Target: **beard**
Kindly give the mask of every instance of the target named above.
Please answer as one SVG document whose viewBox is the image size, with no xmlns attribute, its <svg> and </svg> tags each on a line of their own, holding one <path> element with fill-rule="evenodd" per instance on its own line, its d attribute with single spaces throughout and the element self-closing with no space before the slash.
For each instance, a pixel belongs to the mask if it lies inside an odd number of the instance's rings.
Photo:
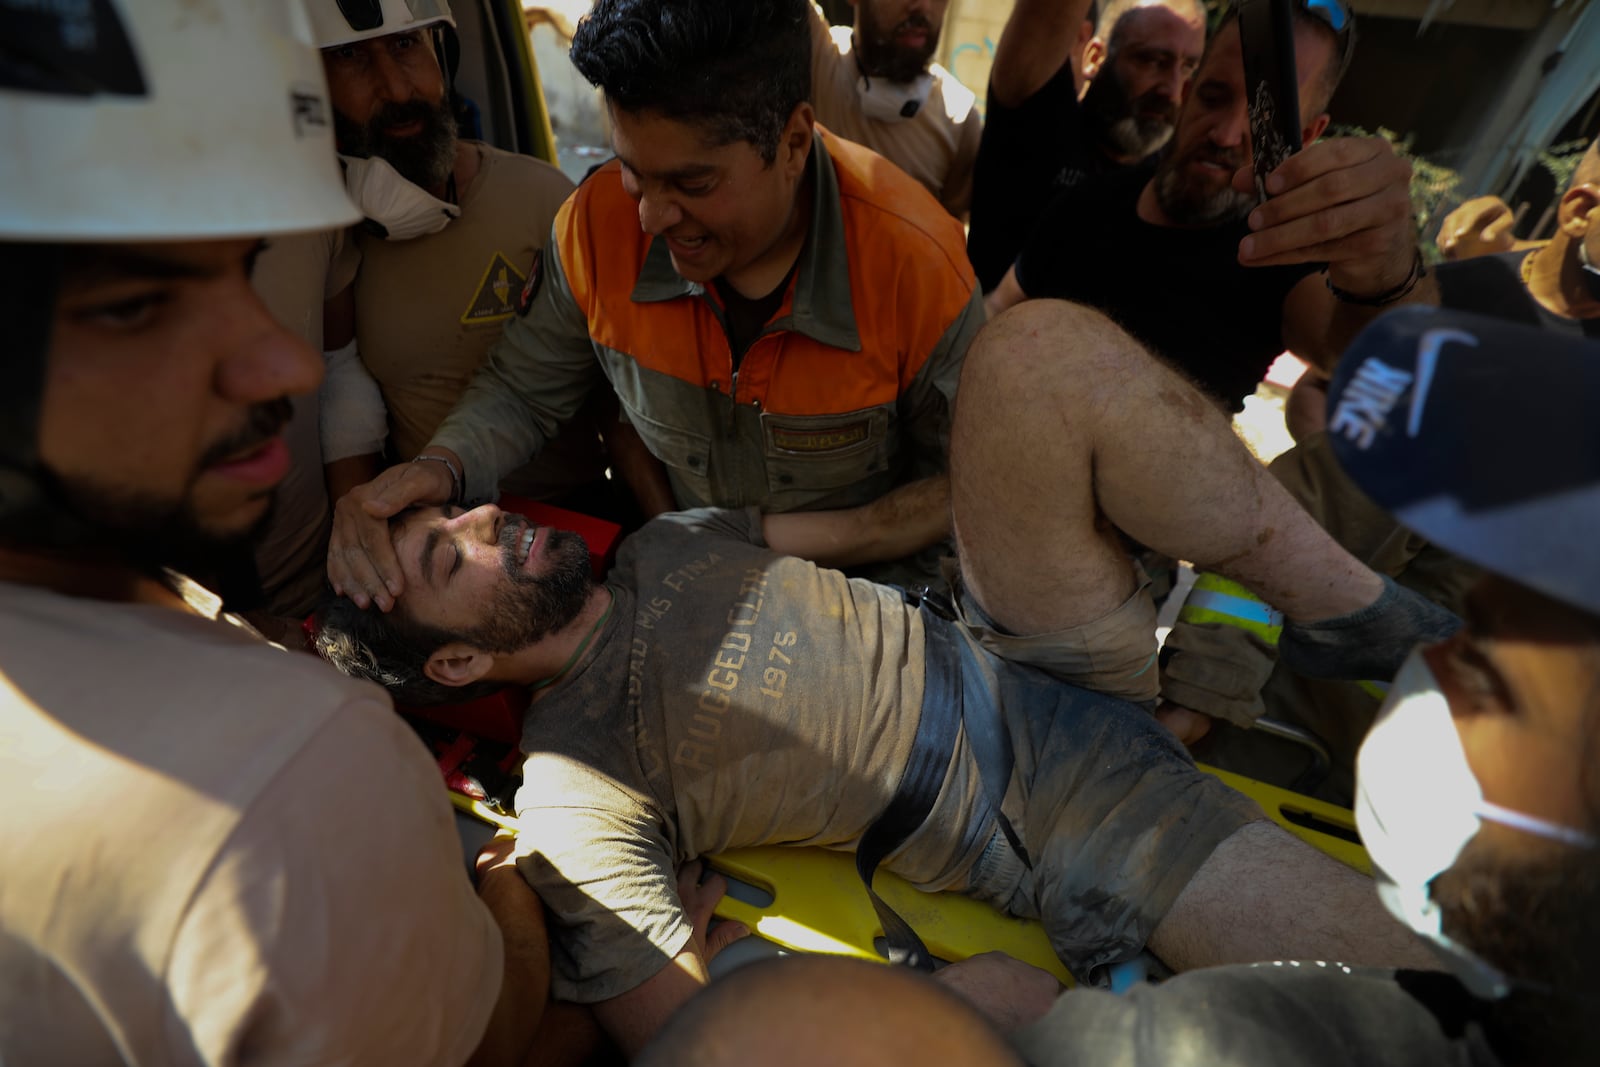
<svg viewBox="0 0 1600 1067">
<path fill-rule="evenodd" d="M 1166 215 L 1179 225 L 1194 226 L 1207 226 L 1236 221 L 1245 217 L 1256 204 L 1254 194 L 1237 192 L 1229 183 L 1211 191 L 1185 176 L 1182 166 L 1193 159 L 1202 159 L 1219 164 L 1232 172 L 1245 164 L 1243 153 L 1203 145 L 1182 157 L 1170 156 L 1163 160 L 1155 175 L 1155 190 L 1158 201 Z"/>
<path fill-rule="evenodd" d="M 1469 843 L 1453 866 L 1434 881 L 1431 895 L 1441 905 L 1444 931 L 1514 980 L 1513 994 L 1488 1006 L 1485 1026 L 1492 1043 L 1506 1061 L 1561 1065 L 1593 1062 L 1592 1014 L 1600 1004 L 1600 976 L 1593 964 L 1600 956 L 1600 852 L 1563 848 L 1533 861 L 1501 857 L 1481 833 Z M 1519 979 L 1538 990 L 1515 985 Z"/>
<path fill-rule="evenodd" d="M 503 563 L 509 581 L 497 587 L 486 621 L 461 637 L 468 643 L 493 654 L 510 654 L 526 648 L 569 625 L 584 608 L 594 584 L 588 547 L 582 537 L 574 532 L 550 529 L 545 546 L 550 565 L 542 576 L 522 572 L 520 551 L 523 535 L 530 525 L 526 520 L 506 521 L 499 537 Z"/>
<path fill-rule="evenodd" d="M 122 486 L 96 483 L 93 479 L 62 476 L 47 470 L 42 473 L 50 494 L 96 533 L 96 541 L 132 568 L 153 575 L 168 567 L 209 585 L 228 584 L 239 590 L 237 599 L 248 599 L 255 578 L 252 544 L 271 519 L 276 489 L 262 489 L 260 497 L 267 505 L 260 517 L 238 529 L 220 529 L 204 520 L 195 510 L 194 487 L 205 470 L 218 462 L 262 445 L 281 432 L 294 411 L 287 397 L 252 406 L 242 428 L 206 449 L 183 488 L 172 497 L 130 490 Z"/>
<path fill-rule="evenodd" d="M 1131 101 L 1109 60 L 1103 74 L 1090 82 L 1081 102 L 1085 114 L 1101 142 L 1121 157 L 1143 159 L 1164 146 L 1174 131 L 1177 115 L 1177 105 L 1154 91 Z"/>
<path fill-rule="evenodd" d="M 383 104 L 366 124 L 358 124 L 334 112 L 336 142 L 343 154 L 361 157 L 379 157 L 385 160 L 405 179 L 424 189 L 437 188 L 447 180 L 454 166 L 458 129 L 455 119 L 445 102 L 431 103 L 420 99 Z M 423 129 L 413 136 L 393 136 L 388 132 L 392 127 L 420 121 Z"/>
<path fill-rule="evenodd" d="M 915 13 L 886 30 L 881 27 L 869 11 L 863 11 L 863 28 L 857 42 L 858 57 L 862 69 L 867 75 L 884 78 L 892 82 L 910 83 L 926 71 L 938 42 L 938 32 L 925 16 Z M 909 48 L 896 43 L 895 39 L 902 31 L 921 28 L 927 35 L 927 44 L 917 48 Z"/>
</svg>

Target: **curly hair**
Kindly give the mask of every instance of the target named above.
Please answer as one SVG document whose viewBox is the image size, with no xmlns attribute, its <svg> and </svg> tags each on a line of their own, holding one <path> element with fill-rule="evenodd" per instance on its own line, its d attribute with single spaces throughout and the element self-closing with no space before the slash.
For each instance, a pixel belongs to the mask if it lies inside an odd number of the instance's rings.
<svg viewBox="0 0 1600 1067">
<path fill-rule="evenodd" d="M 421 707 L 470 701 L 504 687 L 502 682 L 482 681 L 458 687 L 446 686 L 428 677 L 424 666 L 435 651 L 454 641 L 468 640 L 468 635 L 456 634 L 411 620 L 399 606 L 386 614 L 375 605 L 364 610 L 345 597 L 338 596 L 325 599 L 314 611 L 314 646 L 316 653 L 345 675 L 375 682 L 387 689 L 396 703 Z"/>
<path fill-rule="evenodd" d="M 776 157 L 781 132 L 798 105 L 810 97 L 810 10 L 808 0 L 602 0 L 578 23 L 569 58 L 588 81 L 604 91 L 608 104 L 628 112 L 650 111 L 706 128 L 719 145 L 748 141 L 769 165 Z"/>
</svg>

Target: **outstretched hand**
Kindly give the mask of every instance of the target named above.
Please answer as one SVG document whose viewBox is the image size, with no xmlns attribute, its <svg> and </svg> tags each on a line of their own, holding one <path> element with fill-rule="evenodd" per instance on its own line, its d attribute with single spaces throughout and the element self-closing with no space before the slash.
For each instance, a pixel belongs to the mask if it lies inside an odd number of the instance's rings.
<svg viewBox="0 0 1600 1067">
<path fill-rule="evenodd" d="M 1162 700 L 1155 711 L 1155 718 L 1171 732 L 1186 746 L 1192 746 L 1204 738 L 1210 731 L 1213 720 L 1207 715 L 1168 701 Z"/>
<path fill-rule="evenodd" d="M 1339 137 L 1315 142 L 1280 165 L 1265 181 L 1270 198 L 1247 216 L 1252 233 L 1241 241 L 1238 261 L 1249 267 L 1326 261 L 1330 283 L 1343 290 L 1363 295 L 1381 293 L 1403 284 L 1414 268 L 1417 244 L 1410 197 L 1411 166 L 1381 137 Z M 1249 166 L 1236 172 L 1232 186 L 1241 192 L 1253 192 L 1255 182 Z"/>
<path fill-rule="evenodd" d="M 441 504 L 452 498 L 455 488 L 449 469 L 440 462 L 396 464 L 381 473 L 372 481 L 353 488 L 336 502 L 328 556 L 328 576 L 335 593 L 349 597 L 363 609 L 375 602 L 382 611 L 389 611 L 405 587 L 402 573 L 390 536 L 388 519 L 407 508 L 424 504 Z"/>
<path fill-rule="evenodd" d="M 1441 254 L 1446 260 L 1458 260 L 1513 250 L 1515 239 L 1512 229 L 1515 221 L 1513 210 L 1502 199 L 1491 195 L 1470 199 L 1446 216 L 1441 226 L 1437 243 Z"/>
<path fill-rule="evenodd" d="M 724 948 L 749 934 L 748 928 L 741 923 L 730 921 L 719 922 L 713 929 L 710 925 L 715 908 L 726 893 L 727 881 L 723 876 L 706 868 L 702 860 L 696 859 L 680 866 L 677 875 L 677 887 L 681 904 L 693 927 L 693 938 L 703 961 L 708 963 Z"/>
</svg>

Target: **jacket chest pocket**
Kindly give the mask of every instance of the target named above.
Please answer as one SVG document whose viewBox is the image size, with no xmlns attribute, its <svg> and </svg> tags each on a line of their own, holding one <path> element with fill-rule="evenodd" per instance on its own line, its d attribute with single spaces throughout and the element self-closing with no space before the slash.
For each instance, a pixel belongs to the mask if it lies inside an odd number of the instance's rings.
<svg viewBox="0 0 1600 1067">
<path fill-rule="evenodd" d="M 889 434 L 889 413 L 880 407 L 845 413 L 816 416 L 800 416 L 762 413 L 761 422 L 769 490 L 774 493 L 808 492 L 835 490 L 880 479 L 889 470 L 892 459 Z"/>
<path fill-rule="evenodd" d="M 710 474 L 711 452 L 710 439 L 707 435 L 661 423 L 629 408 L 627 418 L 651 453 L 669 468 L 680 495 L 679 505 L 685 507 L 703 506 L 712 502 Z"/>
</svg>

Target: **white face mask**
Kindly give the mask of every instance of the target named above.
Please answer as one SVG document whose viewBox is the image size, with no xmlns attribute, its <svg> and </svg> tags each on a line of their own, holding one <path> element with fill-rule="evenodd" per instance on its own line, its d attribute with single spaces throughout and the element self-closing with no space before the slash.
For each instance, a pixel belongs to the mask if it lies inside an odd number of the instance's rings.
<svg viewBox="0 0 1600 1067">
<path fill-rule="evenodd" d="M 915 116 L 929 95 L 933 80 L 931 74 L 923 73 L 909 83 L 897 83 L 881 77 L 869 78 L 864 74 L 857 75 L 856 86 L 862 112 L 865 117 L 885 122 L 898 122 Z"/>
<path fill-rule="evenodd" d="M 460 215 L 460 208 L 434 197 L 402 176 L 382 157 L 353 157 L 341 155 L 348 193 L 366 217 L 367 222 L 387 240 L 402 241 L 438 232 Z"/>
<path fill-rule="evenodd" d="M 1465 986 L 1478 997 L 1497 999 L 1510 993 L 1510 979 L 1442 931 L 1442 911 L 1430 896 L 1430 883 L 1453 864 L 1484 821 L 1497 822 L 1531 834 L 1582 847 L 1595 847 L 1597 841 L 1586 833 L 1487 802 L 1470 767 L 1446 699 L 1425 660 L 1414 650 L 1401 668 L 1359 753 L 1355 812 L 1360 833 L 1372 863 L 1380 899 L 1397 919 L 1430 942 Z"/>
</svg>

